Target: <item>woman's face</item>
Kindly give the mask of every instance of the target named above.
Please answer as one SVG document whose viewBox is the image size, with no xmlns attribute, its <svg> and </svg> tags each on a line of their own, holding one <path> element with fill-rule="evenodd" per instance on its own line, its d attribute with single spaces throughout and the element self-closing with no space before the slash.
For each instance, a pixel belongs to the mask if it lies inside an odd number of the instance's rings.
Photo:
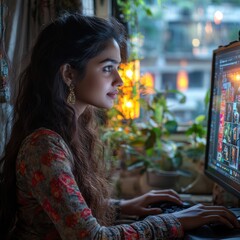
<svg viewBox="0 0 240 240">
<path fill-rule="evenodd" d="M 76 96 L 76 102 L 74 106 L 77 114 L 80 115 L 89 104 L 97 107 L 110 109 L 113 106 L 114 100 L 117 96 L 118 91 L 117 88 L 123 84 L 123 82 L 118 72 L 118 67 L 121 61 L 120 50 L 118 45 L 116 41 L 112 39 L 108 43 L 103 51 L 97 56 L 89 60 L 86 66 L 85 74 L 83 78 L 77 77 L 73 83 L 75 87 L 74 91 Z"/>
</svg>

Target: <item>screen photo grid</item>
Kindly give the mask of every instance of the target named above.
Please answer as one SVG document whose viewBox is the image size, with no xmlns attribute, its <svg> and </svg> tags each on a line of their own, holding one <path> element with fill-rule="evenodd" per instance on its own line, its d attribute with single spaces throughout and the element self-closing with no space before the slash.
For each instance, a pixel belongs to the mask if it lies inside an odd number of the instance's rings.
<svg viewBox="0 0 240 240">
<path fill-rule="evenodd" d="M 219 131 L 220 129 L 224 132 L 219 132 L 219 137 L 222 138 L 222 141 L 219 141 L 220 146 L 218 146 L 218 161 L 222 162 L 227 168 L 227 169 L 231 175 L 238 175 L 235 170 L 239 171 L 240 169 L 239 149 L 240 145 L 240 79 L 236 81 L 236 73 L 231 72 L 231 73 L 223 75 L 220 112 L 220 122 Z"/>
</svg>

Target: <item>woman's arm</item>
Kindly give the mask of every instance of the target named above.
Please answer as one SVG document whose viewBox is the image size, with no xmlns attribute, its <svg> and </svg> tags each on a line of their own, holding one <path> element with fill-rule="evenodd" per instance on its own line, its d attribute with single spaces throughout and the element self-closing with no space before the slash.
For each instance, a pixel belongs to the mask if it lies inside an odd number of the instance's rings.
<svg viewBox="0 0 240 240">
<path fill-rule="evenodd" d="M 99 224 L 88 207 L 74 178 L 70 164 L 71 154 L 67 146 L 61 138 L 56 133 L 40 134 L 38 133 L 29 138 L 22 147 L 18 157 L 17 166 L 17 177 L 22 180 L 17 183 L 19 188 L 24 183 L 29 191 L 30 205 L 26 208 L 31 210 L 33 223 L 38 213 L 44 211 L 42 222 L 38 223 L 35 227 L 38 231 L 39 224 L 47 226 L 45 221 L 50 221 L 57 230 L 62 240 L 93 239 L 160 239 L 174 239 L 183 237 L 183 228 L 189 230 L 208 223 L 215 222 L 220 222 L 230 227 L 240 227 L 235 216 L 223 207 L 197 205 L 191 208 L 173 214 L 148 216 L 144 220 L 130 224 L 125 224 L 114 226 L 106 227 Z M 148 198 L 141 197 L 123 202 L 122 207 L 130 211 L 135 208 L 135 210 L 145 205 Z M 150 199 L 155 198 L 154 194 Z"/>
<path fill-rule="evenodd" d="M 172 239 L 182 237 L 183 233 L 181 225 L 175 216 L 171 215 L 155 216 L 148 216 L 145 220 L 133 223 L 129 225 L 122 225 L 107 227 L 99 225 L 97 221 L 93 216 L 91 211 L 88 207 L 77 185 L 72 172 L 70 161 L 71 155 L 65 143 L 57 134 L 50 136 L 46 135 L 39 135 L 28 140 L 21 151 L 18 165 L 25 164 L 26 166 L 25 178 L 27 179 L 32 196 L 36 199 L 38 203 L 51 220 L 62 239 L 70 240 L 81 239 L 168 239 Z"/>
</svg>

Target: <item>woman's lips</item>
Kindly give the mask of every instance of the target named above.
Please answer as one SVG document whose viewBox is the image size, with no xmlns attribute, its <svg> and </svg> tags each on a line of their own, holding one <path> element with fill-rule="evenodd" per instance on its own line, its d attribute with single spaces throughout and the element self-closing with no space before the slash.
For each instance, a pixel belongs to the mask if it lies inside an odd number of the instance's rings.
<svg viewBox="0 0 240 240">
<path fill-rule="evenodd" d="M 115 99 L 117 96 L 118 95 L 118 91 L 115 91 L 111 92 L 107 93 L 107 94 L 110 98 Z"/>
</svg>

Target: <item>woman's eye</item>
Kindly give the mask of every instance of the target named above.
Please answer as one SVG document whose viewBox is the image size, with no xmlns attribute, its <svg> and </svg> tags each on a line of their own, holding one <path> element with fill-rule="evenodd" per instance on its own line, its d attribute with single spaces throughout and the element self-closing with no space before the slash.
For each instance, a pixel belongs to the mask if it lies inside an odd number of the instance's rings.
<svg viewBox="0 0 240 240">
<path fill-rule="evenodd" d="M 106 72 L 111 72 L 113 68 L 113 66 L 107 66 L 103 68 L 103 71 Z"/>
</svg>

